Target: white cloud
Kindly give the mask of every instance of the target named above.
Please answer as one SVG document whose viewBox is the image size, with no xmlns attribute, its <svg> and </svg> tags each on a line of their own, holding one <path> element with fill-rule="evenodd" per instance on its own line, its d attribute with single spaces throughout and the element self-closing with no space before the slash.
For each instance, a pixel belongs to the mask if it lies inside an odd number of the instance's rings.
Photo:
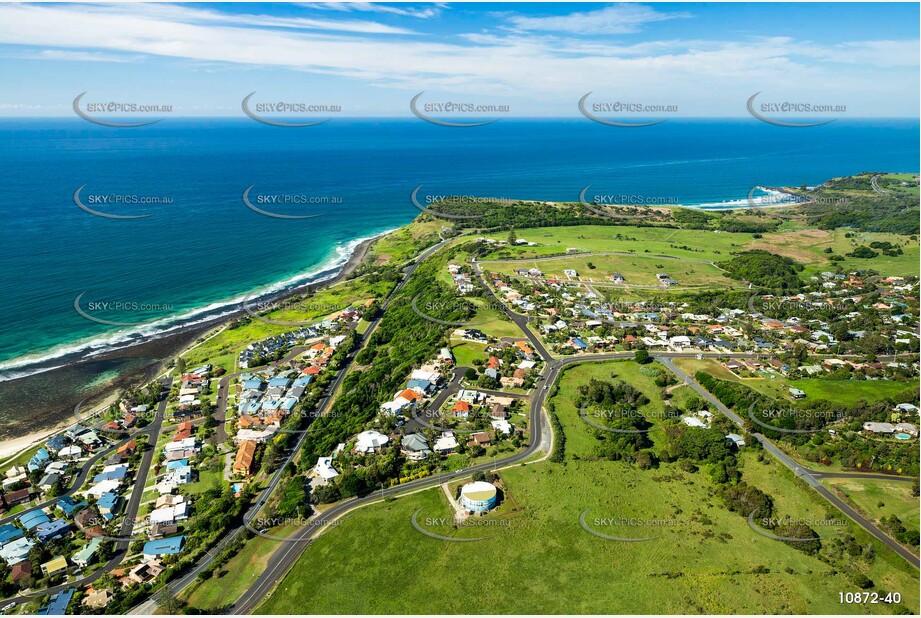
<svg viewBox="0 0 921 618">
<path fill-rule="evenodd" d="M 382 13 L 426 19 L 439 16 L 443 9 L 448 8 L 446 3 L 432 3 L 417 7 L 405 4 L 395 6 L 369 2 L 306 2 L 297 4 L 302 7 L 324 10 L 330 10 L 342 12 L 359 11 Z"/>
<path fill-rule="evenodd" d="M 336 27 L 320 30 L 292 27 L 276 28 L 276 19 L 295 24 L 288 18 L 265 18 L 263 25 L 241 24 L 241 18 L 183 6 L 115 5 L 103 9 L 72 5 L 0 5 L 0 43 L 56 51 L 62 59 L 76 59 L 78 54 L 121 55 L 148 55 L 188 60 L 190 65 L 284 69 L 353 79 L 352 94 L 369 85 L 401 90 L 401 95 L 427 90 L 468 95 L 498 103 L 514 99 L 516 110 L 574 110 L 577 98 L 591 90 L 599 97 L 615 97 L 679 105 L 683 114 L 742 115 L 746 98 L 757 91 L 788 97 L 809 94 L 823 101 L 846 103 L 858 113 L 856 102 L 865 101 L 866 115 L 916 115 L 918 76 L 918 40 L 844 42 L 828 45 L 782 37 L 761 37 L 744 40 L 659 40 L 626 44 L 537 32 L 473 33 L 450 39 L 432 40 L 428 37 L 380 37 L 361 32 L 344 32 Z"/>
<path fill-rule="evenodd" d="M 616 4 L 592 11 L 572 13 L 568 15 L 540 17 L 513 16 L 508 20 L 514 30 L 557 32 L 579 35 L 624 34 L 639 32 L 642 25 L 672 19 L 690 17 L 687 13 L 672 12 L 674 13 L 662 12 L 645 5 L 635 4 Z"/>
<path fill-rule="evenodd" d="M 118 54 L 114 54 L 95 52 L 50 49 L 47 49 L 36 52 L 28 52 L 19 57 L 30 59 L 41 60 L 60 60 L 82 62 L 114 62 L 119 63 L 136 62 L 142 59 L 142 56 L 129 56 Z"/>
<path fill-rule="evenodd" d="M 150 18 L 175 20 L 185 23 L 234 25 L 244 27 L 272 27 L 299 30 L 314 30 L 366 34 L 410 35 L 417 34 L 412 30 L 364 20 L 336 20 L 295 17 L 282 17 L 260 14 L 226 13 L 184 5 L 140 3 L 129 6 L 111 3 L 81 6 L 81 12 L 88 13 L 109 14 L 122 12 L 136 16 L 145 16 Z"/>
</svg>

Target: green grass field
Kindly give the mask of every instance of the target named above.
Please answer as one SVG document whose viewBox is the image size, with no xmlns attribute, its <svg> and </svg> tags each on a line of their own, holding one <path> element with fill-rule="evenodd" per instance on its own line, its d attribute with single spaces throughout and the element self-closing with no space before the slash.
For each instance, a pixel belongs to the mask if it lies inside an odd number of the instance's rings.
<svg viewBox="0 0 921 618">
<path fill-rule="evenodd" d="M 681 289 L 700 287 L 738 287 L 740 283 L 724 276 L 723 272 L 713 265 L 703 262 L 667 259 L 656 257 L 643 253 L 633 255 L 595 255 L 564 257 L 539 260 L 528 260 L 497 262 L 482 262 L 485 270 L 514 276 L 516 268 L 539 268 L 546 276 L 564 280 L 563 271 L 567 269 L 577 270 L 578 278 L 584 281 L 610 283 L 610 276 L 617 271 L 625 276 L 628 285 L 616 289 L 627 289 L 631 285 L 657 286 L 656 273 L 666 273 L 679 283 Z"/>
<path fill-rule="evenodd" d="M 860 511 L 877 522 L 881 516 L 895 515 L 909 528 L 919 529 L 919 498 L 911 496 L 911 483 L 870 479 L 840 479 L 828 478 L 821 482 L 849 501 Z"/>
<path fill-rule="evenodd" d="M 623 462 L 591 460 L 593 438 L 568 397 L 592 375 L 628 374 L 630 363 L 605 363 L 566 371 L 555 404 L 567 438 L 567 464 L 542 463 L 516 466 L 500 473 L 518 510 L 507 514 L 507 524 L 472 530 L 422 525 L 447 537 L 489 536 L 477 542 L 452 542 L 429 538 L 413 528 L 410 518 L 418 511 L 418 521 L 451 515 L 440 488 L 358 510 L 309 547 L 257 613 L 513 613 L 517 614 L 642 613 L 888 613 L 888 606 L 839 606 L 838 592 L 854 589 L 846 578 L 815 558 L 751 531 L 744 517 L 723 508 L 704 472 L 690 474 L 671 464 L 645 472 Z M 780 496 L 785 513 L 824 516 L 825 503 L 768 463 L 753 475 L 751 481 Z M 881 586 L 902 592 L 905 607 L 918 612 L 917 572 L 882 548 L 869 574 Z M 652 536 L 651 541 L 628 543 L 599 538 L 583 530 L 578 517 L 587 509 L 587 525 L 602 534 L 624 537 Z M 672 522 L 668 527 L 611 525 L 599 518 L 622 517 Z M 406 574 L 412 582 L 396 591 L 393 585 L 394 574 Z M 746 474 L 753 463 L 743 462 Z"/>
<path fill-rule="evenodd" d="M 465 341 L 452 346 L 451 350 L 454 355 L 456 366 L 473 367 L 473 360 L 477 359 L 484 361 L 488 358 L 485 354 L 486 345 L 472 342 Z"/>
<path fill-rule="evenodd" d="M 766 374 L 764 378 L 751 378 L 739 379 L 714 359 L 679 358 L 674 360 L 677 366 L 692 375 L 698 371 L 705 371 L 716 378 L 742 383 L 756 391 L 773 398 L 789 399 L 788 389 L 792 387 L 801 389 L 807 394 L 807 398 L 828 400 L 850 405 L 861 399 L 871 402 L 892 398 L 899 399 L 901 394 L 905 393 L 905 401 L 913 401 L 911 393 L 914 384 L 887 380 L 851 380 L 843 381 L 814 378 L 808 378 L 791 381 L 778 374 Z"/>
<path fill-rule="evenodd" d="M 902 246 L 904 254 L 894 258 L 881 255 L 872 259 L 847 258 L 839 263 L 845 270 L 872 269 L 886 275 L 906 276 L 919 274 L 919 245 L 906 236 L 880 233 L 860 233 L 851 238 L 844 237 L 848 230 L 843 229 L 831 231 L 804 228 L 791 224 L 779 232 L 765 234 L 759 239 L 748 233 L 735 233 L 665 228 L 645 228 L 625 226 L 578 226 L 554 228 L 536 228 L 519 230 L 518 237 L 539 244 L 535 246 L 500 247 L 482 259 L 523 259 L 565 253 L 568 248 L 591 252 L 616 251 L 633 251 L 636 255 L 657 254 L 701 260 L 722 261 L 730 258 L 732 252 L 755 249 L 765 249 L 794 259 L 805 265 L 804 277 L 825 270 L 833 270 L 836 263 L 830 262 L 824 250 L 829 247 L 838 255 L 843 256 L 860 245 L 866 245 L 875 240 L 888 241 Z M 505 240 L 508 234 L 497 233 L 487 236 L 498 240 Z"/>
<path fill-rule="evenodd" d="M 915 384 L 885 380 L 871 380 L 858 381 L 854 380 L 840 381 L 812 378 L 791 381 L 792 386 L 803 390 L 810 397 L 835 401 L 845 404 L 853 404 L 862 399 L 873 402 L 897 396 L 905 392 L 905 401 L 914 401 L 914 395 L 910 394 Z"/>
<path fill-rule="evenodd" d="M 200 610 L 217 610 L 238 599 L 265 568 L 269 557 L 283 544 L 279 541 L 260 536 L 254 536 L 248 540 L 237 554 L 231 558 L 208 579 L 198 582 L 180 596 L 187 604 Z M 288 525 L 274 528 L 268 533 L 273 536 L 284 537 L 296 530 L 296 526 Z"/>
<path fill-rule="evenodd" d="M 438 242 L 438 234 L 442 226 L 447 224 L 442 220 L 436 220 L 422 221 L 417 220 L 388 234 L 375 241 L 369 252 L 372 263 L 381 264 L 393 262 L 399 264 L 414 258 L 425 247 Z"/>
<path fill-rule="evenodd" d="M 717 261 L 730 258 L 729 252 L 744 250 L 753 240 L 752 234 L 738 233 L 717 233 L 698 230 L 685 230 L 670 228 L 653 228 L 626 226 L 587 226 L 577 226 L 527 229 L 518 231 L 518 237 L 538 244 L 534 246 L 521 245 L 513 247 L 502 247 L 481 259 L 529 258 L 564 253 L 570 248 L 586 252 L 625 251 L 643 255 L 647 249 L 650 254 L 660 254 L 693 259 Z M 507 240 L 507 234 L 499 232 L 485 236 L 498 240 Z"/>
</svg>

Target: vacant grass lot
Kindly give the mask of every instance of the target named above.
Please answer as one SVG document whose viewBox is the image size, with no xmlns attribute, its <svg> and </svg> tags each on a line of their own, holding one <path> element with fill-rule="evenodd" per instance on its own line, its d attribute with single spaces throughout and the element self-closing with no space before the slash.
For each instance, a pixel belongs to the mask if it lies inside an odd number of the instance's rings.
<svg viewBox="0 0 921 618">
<path fill-rule="evenodd" d="M 519 268 L 539 268 L 546 276 L 564 280 L 563 271 L 567 269 L 575 270 L 582 281 L 610 283 L 612 274 L 616 272 L 624 275 L 627 285 L 616 289 L 624 289 L 631 285 L 657 286 L 656 273 L 665 273 L 680 284 L 678 289 L 701 287 L 740 287 L 741 283 L 725 277 L 722 270 L 706 262 L 667 259 L 643 253 L 632 255 L 591 255 L 585 256 L 499 262 L 484 262 L 483 266 L 486 270 L 511 275 Z"/>
<path fill-rule="evenodd" d="M 763 249 L 793 258 L 806 266 L 802 276 L 808 276 L 824 270 L 835 270 L 835 264 L 840 264 L 846 271 L 858 269 L 873 269 L 885 275 L 918 276 L 919 245 L 907 236 L 879 233 L 855 233 L 851 239 L 844 236 L 849 232 L 844 229 L 828 231 L 790 225 L 775 233 L 764 234 L 763 238 L 757 239 L 752 234 L 657 228 L 582 226 L 554 228 L 534 228 L 519 231 L 518 237 L 538 244 L 534 246 L 501 247 L 482 259 L 509 259 L 530 258 L 564 253 L 570 248 L 591 252 L 616 251 L 631 251 L 638 255 L 659 254 L 689 259 L 720 261 L 731 258 L 730 253 L 754 249 Z M 834 253 L 843 257 L 857 247 L 877 240 L 891 242 L 902 247 L 903 255 L 895 257 L 881 255 L 871 259 L 847 258 L 842 262 L 834 263 L 829 261 L 824 249 L 831 248 Z M 498 233 L 488 236 L 497 240 L 506 240 L 506 235 Z"/>
<path fill-rule="evenodd" d="M 472 342 L 464 342 L 453 346 L 451 350 L 455 358 L 456 366 L 473 367 L 473 360 L 478 359 L 484 362 L 487 358 L 485 354 L 486 345 Z"/>
<path fill-rule="evenodd" d="M 245 543 L 240 551 L 215 572 L 210 578 L 196 583 L 182 595 L 182 599 L 191 606 L 206 611 L 220 609 L 239 598 L 264 569 L 270 556 L 284 544 L 279 541 L 260 536 L 254 536 Z M 285 537 L 297 530 L 297 526 L 289 525 L 272 528 L 269 534 L 279 537 Z"/>
<path fill-rule="evenodd" d="M 919 529 L 919 498 L 911 496 L 911 483 L 870 479 L 839 479 L 830 478 L 821 480 L 824 484 L 850 502 L 860 511 L 875 521 L 884 516 L 896 515 L 908 528 Z"/>
<path fill-rule="evenodd" d="M 608 363 L 565 372 L 555 403 L 567 437 L 567 464 L 543 462 L 506 469 L 501 475 L 520 511 L 508 514 L 507 524 L 455 531 L 448 526 L 422 526 L 447 537 L 491 537 L 477 542 L 451 542 L 431 538 L 415 531 L 410 520 L 417 511 L 417 521 L 451 516 L 447 501 L 440 490 L 431 490 L 358 510 L 308 548 L 271 597 L 257 609 L 257 613 L 545 613 L 549 614 L 610 613 L 887 613 L 892 609 L 877 605 L 839 606 L 838 592 L 853 589 L 852 584 L 825 563 L 750 530 L 744 517 L 723 508 L 704 472 L 686 473 L 673 464 L 644 472 L 626 463 L 591 460 L 593 439 L 568 396 L 594 372 L 627 374 L 630 363 Z M 902 592 L 905 606 L 918 612 L 917 572 L 880 548 L 873 580 Z M 783 496 L 784 508 L 815 517 L 825 516 L 825 504 L 779 472 L 765 490 Z M 586 523 L 599 533 L 623 537 L 654 537 L 648 541 L 627 543 L 600 538 L 583 530 L 578 517 L 587 509 Z M 600 519 L 618 517 L 664 522 L 670 525 L 613 525 Z M 407 586 L 393 587 L 396 574 L 405 574 Z"/>
<path fill-rule="evenodd" d="M 823 379 L 810 378 L 792 381 L 792 386 L 800 389 L 807 393 L 807 397 L 835 401 L 845 404 L 852 404 L 861 399 L 871 402 L 882 400 L 892 397 L 898 398 L 901 393 L 905 393 L 904 402 L 914 401 L 915 397 L 911 394 L 914 384 L 885 380 L 858 380 L 838 381 Z"/>
<path fill-rule="evenodd" d="M 627 226 L 587 226 L 580 226 L 526 229 L 518 231 L 518 237 L 538 244 L 534 246 L 521 245 L 513 247 L 502 247 L 481 259 L 531 258 L 566 252 L 570 248 L 585 252 L 630 251 L 642 256 L 648 250 L 649 254 L 659 254 L 701 260 L 717 261 L 730 258 L 729 252 L 745 250 L 754 238 L 750 233 L 718 233 L 699 230 L 685 230 L 669 228 L 651 228 Z M 507 234 L 498 233 L 486 236 L 498 240 L 507 240 Z"/>
</svg>

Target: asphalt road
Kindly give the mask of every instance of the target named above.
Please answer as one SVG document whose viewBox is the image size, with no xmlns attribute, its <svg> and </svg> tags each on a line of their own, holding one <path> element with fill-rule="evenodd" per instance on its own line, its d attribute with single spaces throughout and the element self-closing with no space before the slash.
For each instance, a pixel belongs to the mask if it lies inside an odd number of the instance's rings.
<svg viewBox="0 0 921 618">
<path fill-rule="evenodd" d="M 166 377 L 160 380 L 165 390 L 161 393 L 161 397 L 154 420 L 148 425 L 124 440 L 103 451 L 86 463 L 79 474 L 80 480 L 67 492 L 68 496 L 81 487 L 94 463 L 100 458 L 109 454 L 120 445 L 139 435 L 146 434 L 150 437 L 135 479 L 135 485 L 125 511 L 123 523 L 119 534 L 127 540 L 116 542 L 114 555 L 104 566 L 88 576 L 63 584 L 36 591 L 32 591 L 0 601 L 4 605 L 12 601 L 18 604 L 30 602 L 41 596 L 51 595 L 66 589 L 80 587 L 93 582 L 109 571 L 117 567 L 124 560 L 130 545 L 129 537 L 138 511 L 143 490 L 154 454 L 163 419 L 165 415 L 170 378 Z M 56 502 L 56 498 L 47 502 Z M 29 509 L 42 508 L 39 506 Z"/>
<path fill-rule="evenodd" d="M 483 471 L 522 462 L 538 451 L 541 445 L 543 429 L 542 408 L 549 386 L 557 376 L 562 362 L 546 362 L 544 370 L 545 379 L 542 386 L 533 392 L 530 416 L 530 437 L 528 446 L 522 451 L 507 458 L 453 472 L 421 479 L 346 500 L 336 504 L 323 512 L 321 521 L 333 521 L 353 508 L 399 494 L 439 485 L 452 480 L 465 477 L 476 471 Z M 322 526 L 309 526 L 294 534 L 270 557 L 265 569 L 251 586 L 233 605 L 233 614 L 249 614 L 284 576 L 307 546 L 321 532 Z M 539 340 L 523 326 L 528 322 L 526 317 L 506 311 L 507 315 L 519 325 L 534 345 L 534 349 L 547 361 L 551 361 L 550 355 Z M 442 246 L 447 241 L 443 241 L 422 255 L 416 263 L 404 271 L 407 275 L 393 291 L 401 289 L 419 262 Z M 462 378 L 462 374 L 456 370 L 452 384 L 456 386 Z M 438 395 L 443 399 L 447 398 L 448 389 Z"/>
<path fill-rule="evenodd" d="M 750 433 L 770 453 L 827 500 L 863 528 L 914 566 L 919 568 L 919 558 L 879 529 L 870 521 L 848 505 L 820 483 L 817 477 L 822 476 L 797 463 L 766 437 L 759 433 Z M 742 419 L 706 390 L 702 386 L 672 363 L 669 358 L 656 358 L 705 399 L 712 404 L 741 428 L 746 429 Z M 859 478 L 873 477 L 869 475 L 859 475 Z M 872 475 L 877 477 L 882 475 Z"/>
<path fill-rule="evenodd" d="M 226 410 L 228 402 L 229 392 L 229 386 L 232 379 L 242 374 L 257 371 L 263 368 L 255 368 L 251 369 L 246 369 L 222 376 L 219 382 L 216 400 L 217 407 L 212 416 L 217 423 L 214 434 L 212 438 L 212 444 L 217 447 L 225 442 L 228 436 L 225 426 L 226 416 Z M 289 351 L 282 359 L 270 363 L 267 367 L 275 366 L 283 364 L 295 358 L 300 354 L 307 349 L 307 345 L 293 346 Z"/>
</svg>

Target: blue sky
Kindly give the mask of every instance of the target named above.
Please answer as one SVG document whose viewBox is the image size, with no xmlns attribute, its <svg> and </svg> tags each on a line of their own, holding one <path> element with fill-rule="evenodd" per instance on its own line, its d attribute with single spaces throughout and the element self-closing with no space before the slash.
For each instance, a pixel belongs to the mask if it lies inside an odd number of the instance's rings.
<svg viewBox="0 0 921 618">
<path fill-rule="evenodd" d="M 0 4 L 0 116 L 69 116 L 73 97 L 86 90 L 90 100 L 172 105 L 176 116 L 240 116 L 240 98 L 255 90 L 261 99 L 342 106 L 342 116 L 409 116 L 409 100 L 423 89 L 428 100 L 509 105 L 509 116 L 577 116 L 576 101 L 591 90 L 598 99 L 678 106 L 681 116 L 745 116 L 745 100 L 759 90 L 767 100 L 846 105 L 848 117 L 919 116 L 919 6 L 915 3 L 768 4 L 684 3 L 575 4 L 569 3 L 332 4 L 323 2 L 287 4 Z"/>
</svg>

